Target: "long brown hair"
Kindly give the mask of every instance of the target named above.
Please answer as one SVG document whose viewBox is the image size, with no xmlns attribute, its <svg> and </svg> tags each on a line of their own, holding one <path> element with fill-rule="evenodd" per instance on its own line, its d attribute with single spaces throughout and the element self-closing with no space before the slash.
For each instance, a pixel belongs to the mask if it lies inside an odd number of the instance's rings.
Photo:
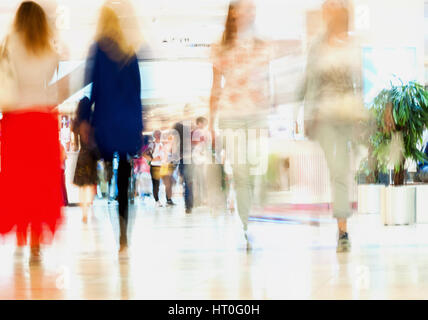
<svg viewBox="0 0 428 320">
<path fill-rule="evenodd" d="M 221 40 L 221 45 L 225 47 L 232 47 L 235 43 L 237 36 L 237 27 L 235 15 L 236 15 L 237 4 L 233 2 L 232 1 L 229 5 L 228 12 L 225 25 L 225 29 L 223 33 L 222 42 Z"/>
<path fill-rule="evenodd" d="M 38 4 L 32 1 L 25 1 L 20 6 L 17 11 L 14 22 L 14 29 L 20 36 L 23 41 L 25 46 L 28 51 L 36 55 L 39 55 L 47 51 L 53 50 L 51 42 L 51 33 L 45 12 Z"/>
<path fill-rule="evenodd" d="M 254 20 L 253 9 L 255 9 L 255 5 L 253 0 L 235 0 L 230 2 L 224 31 L 221 43 L 223 47 L 229 48 L 234 47 L 238 37 L 238 29 L 241 28 L 245 29 L 246 28 L 253 30 L 254 24 Z M 246 25 L 242 26 L 242 19 L 246 20 Z M 254 35 L 253 33 L 253 38 L 255 38 Z"/>
</svg>

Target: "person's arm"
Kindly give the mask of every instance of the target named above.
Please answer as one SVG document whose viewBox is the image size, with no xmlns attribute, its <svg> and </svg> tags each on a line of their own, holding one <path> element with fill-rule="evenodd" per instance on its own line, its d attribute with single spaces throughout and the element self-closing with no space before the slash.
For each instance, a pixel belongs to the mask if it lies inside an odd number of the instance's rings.
<svg viewBox="0 0 428 320">
<path fill-rule="evenodd" d="M 221 84 L 222 80 L 222 75 L 220 55 L 222 54 L 220 46 L 215 45 L 212 50 L 211 57 L 213 68 L 213 78 L 210 99 L 210 114 L 208 126 L 211 133 L 214 129 L 214 122 L 217 114 L 218 108 L 218 104 L 222 88 Z"/>
<path fill-rule="evenodd" d="M 137 57 L 135 55 L 135 58 L 132 63 L 132 71 L 134 83 L 135 84 L 136 94 L 138 95 L 138 99 L 141 103 L 141 79 L 140 70 Z M 144 129 L 143 116 L 143 107 L 141 104 L 141 121 L 139 124 L 140 128 L 139 129 L 142 133 Z"/>
<path fill-rule="evenodd" d="M 98 62 L 97 58 L 98 54 L 96 46 L 95 45 L 91 47 L 88 58 L 86 62 L 85 71 L 85 83 L 92 83 L 92 85 L 89 98 L 80 106 L 79 114 L 80 124 L 79 133 L 83 142 L 87 144 L 89 143 L 89 138 L 91 130 L 92 106 L 96 100 L 97 88 Z"/>
<path fill-rule="evenodd" d="M 97 44 L 94 44 L 90 49 L 88 55 L 88 57 L 86 61 L 84 79 L 85 77 L 84 83 L 87 84 L 92 84 L 92 85 L 89 98 L 91 107 L 94 102 L 95 102 L 97 93 L 97 86 L 98 66 L 99 62 L 98 64 L 99 58 L 98 60 L 99 50 Z"/>
<path fill-rule="evenodd" d="M 312 101 L 310 101 L 312 92 L 309 91 L 315 89 L 310 84 L 313 70 L 315 66 L 315 62 L 316 58 L 319 53 L 319 45 L 322 41 L 317 39 L 311 46 L 308 53 L 307 57 L 307 61 L 304 74 L 303 80 L 300 84 L 297 90 L 297 101 L 304 103 L 304 113 L 305 111 L 304 120 L 304 127 L 305 135 L 310 137 L 314 131 L 316 126 L 316 112 L 313 108 Z"/>
<path fill-rule="evenodd" d="M 210 102 L 210 121 L 209 126 L 210 130 L 213 130 L 214 120 L 216 116 L 218 108 L 218 103 L 221 91 L 221 83 L 222 75 L 220 71 L 214 66 L 213 67 L 213 83 L 211 91 Z"/>
<path fill-rule="evenodd" d="M 49 58 L 52 62 L 52 63 L 47 70 L 44 70 L 45 74 L 43 76 L 45 80 L 45 85 L 44 92 L 46 95 L 47 100 L 53 107 L 55 109 L 69 97 L 69 77 L 63 77 L 62 79 L 58 79 L 59 75 L 59 69 L 60 57 L 57 52 L 51 52 Z M 51 84 L 47 84 L 52 80 Z"/>
</svg>

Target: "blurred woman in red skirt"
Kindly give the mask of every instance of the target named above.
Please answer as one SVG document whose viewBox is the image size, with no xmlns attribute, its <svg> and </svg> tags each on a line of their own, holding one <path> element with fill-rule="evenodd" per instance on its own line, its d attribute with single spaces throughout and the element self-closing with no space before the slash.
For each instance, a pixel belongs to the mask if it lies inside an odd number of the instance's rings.
<svg viewBox="0 0 428 320">
<path fill-rule="evenodd" d="M 58 114 L 55 110 L 58 99 L 55 87 L 49 85 L 57 68 L 59 58 L 53 47 L 52 34 L 48 24 L 46 15 L 42 8 L 33 1 L 22 2 L 17 11 L 12 30 L 7 39 L 3 52 L 12 70 L 17 92 L 16 97 L 8 103 L 0 106 L 3 116 L 2 122 L 0 188 L 0 236 L 13 231 L 17 232 L 18 246 L 24 246 L 27 242 L 27 234 L 30 233 L 31 262 L 40 260 L 40 243 L 50 240 L 57 229 L 60 221 L 63 202 L 61 190 L 61 166 L 59 137 Z M 22 188 L 26 191 L 23 196 Z"/>
</svg>

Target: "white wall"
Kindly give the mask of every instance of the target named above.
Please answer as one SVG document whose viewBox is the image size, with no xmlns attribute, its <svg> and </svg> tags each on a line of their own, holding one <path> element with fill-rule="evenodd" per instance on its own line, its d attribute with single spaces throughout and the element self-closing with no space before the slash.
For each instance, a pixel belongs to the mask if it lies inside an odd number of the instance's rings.
<svg viewBox="0 0 428 320">
<path fill-rule="evenodd" d="M 359 5 L 369 9 L 368 29 L 364 30 L 356 30 L 361 36 L 362 44 L 367 46 L 396 48 L 403 47 L 416 47 L 417 67 L 418 73 L 417 80 L 423 83 L 424 79 L 424 0 L 355 0 L 354 2 L 357 13 Z M 357 15 L 356 20 L 360 18 Z"/>
</svg>

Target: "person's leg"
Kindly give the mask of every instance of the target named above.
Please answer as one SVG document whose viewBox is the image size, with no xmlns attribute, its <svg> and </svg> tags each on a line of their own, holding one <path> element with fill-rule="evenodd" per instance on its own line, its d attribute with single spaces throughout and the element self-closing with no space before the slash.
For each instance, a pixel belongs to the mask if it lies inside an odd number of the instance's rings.
<svg viewBox="0 0 428 320">
<path fill-rule="evenodd" d="M 245 233 L 248 229 L 248 220 L 249 214 L 251 207 L 251 182 L 249 176 L 249 169 L 248 165 L 244 164 L 237 164 L 232 166 L 233 170 L 233 176 L 237 202 L 237 208 L 243 227 Z"/>
<path fill-rule="evenodd" d="M 86 187 L 87 191 L 86 193 L 87 197 L 87 207 L 88 213 L 89 215 L 92 210 L 93 212 L 93 203 L 96 193 L 96 186 L 92 185 L 89 185 Z"/>
<path fill-rule="evenodd" d="M 201 175 L 201 181 L 200 179 L 201 187 L 201 193 L 202 205 L 206 206 L 207 204 L 208 193 L 207 191 L 208 185 L 207 187 L 208 182 L 207 177 L 207 165 L 205 164 L 203 164 L 201 170 L 202 170 Z"/>
<path fill-rule="evenodd" d="M 163 182 L 165 186 L 166 199 L 168 204 L 170 204 L 172 201 L 172 179 L 170 175 L 165 175 L 167 176 L 162 177 Z"/>
<path fill-rule="evenodd" d="M 210 196 L 207 196 L 207 204 L 213 214 L 215 214 L 220 211 L 226 207 L 227 196 L 226 190 L 224 189 L 222 184 L 223 180 L 223 173 L 222 164 L 215 163 L 207 165 L 207 194 Z"/>
<path fill-rule="evenodd" d="M 200 205 L 200 200 L 199 195 L 200 197 L 199 186 L 199 165 L 194 165 L 193 184 L 194 207 L 199 207 Z"/>
<path fill-rule="evenodd" d="M 86 197 L 85 192 L 86 194 L 86 188 L 85 186 L 81 186 L 80 188 L 79 186 L 79 197 L 80 205 L 82 212 L 82 222 L 86 223 L 87 221 L 88 215 L 87 210 Z"/>
<path fill-rule="evenodd" d="M 341 235 L 345 233 L 347 233 L 347 219 L 345 218 L 337 218 L 337 223 L 340 236 Z"/>
<path fill-rule="evenodd" d="M 204 168 L 202 164 L 200 164 L 194 166 L 196 172 L 195 173 L 195 178 L 194 180 L 196 184 L 196 186 L 194 186 L 194 201 L 198 203 L 197 204 L 198 206 L 202 206 L 203 204 L 204 199 L 203 184 L 203 172 Z"/>
<path fill-rule="evenodd" d="M 349 176 L 350 164 L 348 142 L 348 130 L 344 127 L 337 127 L 330 125 L 322 125 L 318 131 L 318 136 L 321 147 L 324 151 L 330 173 L 332 193 L 333 215 L 335 219 L 336 217 L 339 236 L 338 247 L 338 251 L 344 251 L 348 250 L 350 245 L 347 232 L 347 219 L 351 216 L 352 212 L 349 199 Z M 342 242 L 344 245 L 342 249 Z"/>
<path fill-rule="evenodd" d="M 82 220 L 85 224 L 87 222 L 90 209 L 93 201 L 94 195 L 94 187 L 91 185 L 86 185 L 88 186 L 83 186 L 79 188 L 79 196 L 80 204 L 82 211 Z"/>
<path fill-rule="evenodd" d="M 118 170 L 117 184 L 118 190 L 118 204 L 119 210 L 120 232 L 120 241 L 121 249 L 127 246 L 128 242 L 127 238 L 128 216 L 128 194 L 129 180 L 131 172 L 131 166 L 127 160 L 126 156 L 120 156 Z"/>
<path fill-rule="evenodd" d="M 237 210 L 241 220 L 245 237 L 247 241 L 247 245 L 251 246 L 248 237 L 248 221 L 249 215 L 252 205 L 250 170 L 248 162 L 248 143 L 249 135 L 248 137 L 249 123 L 243 119 L 242 121 L 233 121 L 223 125 L 225 129 L 232 129 L 234 136 L 231 145 L 226 142 L 225 149 L 226 159 L 230 162 L 233 178 L 233 185 L 235 190 Z"/>
<path fill-rule="evenodd" d="M 41 226 L 33 225 L 31 225 L 30 240 L 30 254 L 31 252 L 30 259 L 30 263 L 37 262 L 40 260 L 40 244 L 41 230 Z"/>
<path fill-rule="evenodd" d="M 68 206 L 69 205 L 68 198 L 67 190 L 66 186 L 65 171 L 66 170 L 62 169 L 61 178 L 61 184 L 63 199 L 64 206 Z"/>
<path fill-rule="evenodd" d="M 104 164 L 104 177 L 107 184 L 107 198 L 110 203 L 111 198 L 112 200 L 112 194 L 111 196 L 112 191 L 112 187 L 113 171 L 112 162 L 110 161 L 105 161 Z"/>
<path fill-rule="evenodd" d="M 334 162 L 330 165 L 332 173 L 333 191 L 333 214 L 337 221 L 340 235 L 347 233 L 347 219 L 352 215 L 352 209 L 350 205 L 349 190 L 350 159 L 349 141 L 348 138 L 347 129 L 343 127 L 336 131 Z"/>
<path fill-rule="evenodd" d="M 160 181 L 156 178 L 158 178 L 157 176 L 159 172 L 157 167 L 152 166 L 150 169 L 151 176 L 152 178 L 153 196 L 156 202 L 158 203 L 159 201 L 159 189 Z"/>
<path fill-rule="evenodd" d="M 27 245 L 27 228 L 18 226 L 16 233 L 16 240 L 17 247 L 23 247 Z"/>
<path fill-rule="evenodd" d="M 333 178 L 333 214 L 337 221 L 337 223 L 339 236 L 337 252 L 350 251 L 351 244 L 349 240 L 347 224 L 347 219 L 352 215 L 352 209 L 350 205 L 349 192 L 349 177 L 350 165 L 348 141 L 344 139 L 346 133 L 342 133 L 342 135 L 338 134 L 338 137 L 336 141 L 336 169 Z"/>
<path fill-rule="evenodd" d="M 187 164 L 180 164 L 181 167 L 182 165 L 182 171 L 184 186 L 184 193 L 185 203 L 186 213 L 191 213 L 191 212 L 193 208 L 193 188 L 192 173 L 192 169 L 191 165 Z"/>
</svg>

